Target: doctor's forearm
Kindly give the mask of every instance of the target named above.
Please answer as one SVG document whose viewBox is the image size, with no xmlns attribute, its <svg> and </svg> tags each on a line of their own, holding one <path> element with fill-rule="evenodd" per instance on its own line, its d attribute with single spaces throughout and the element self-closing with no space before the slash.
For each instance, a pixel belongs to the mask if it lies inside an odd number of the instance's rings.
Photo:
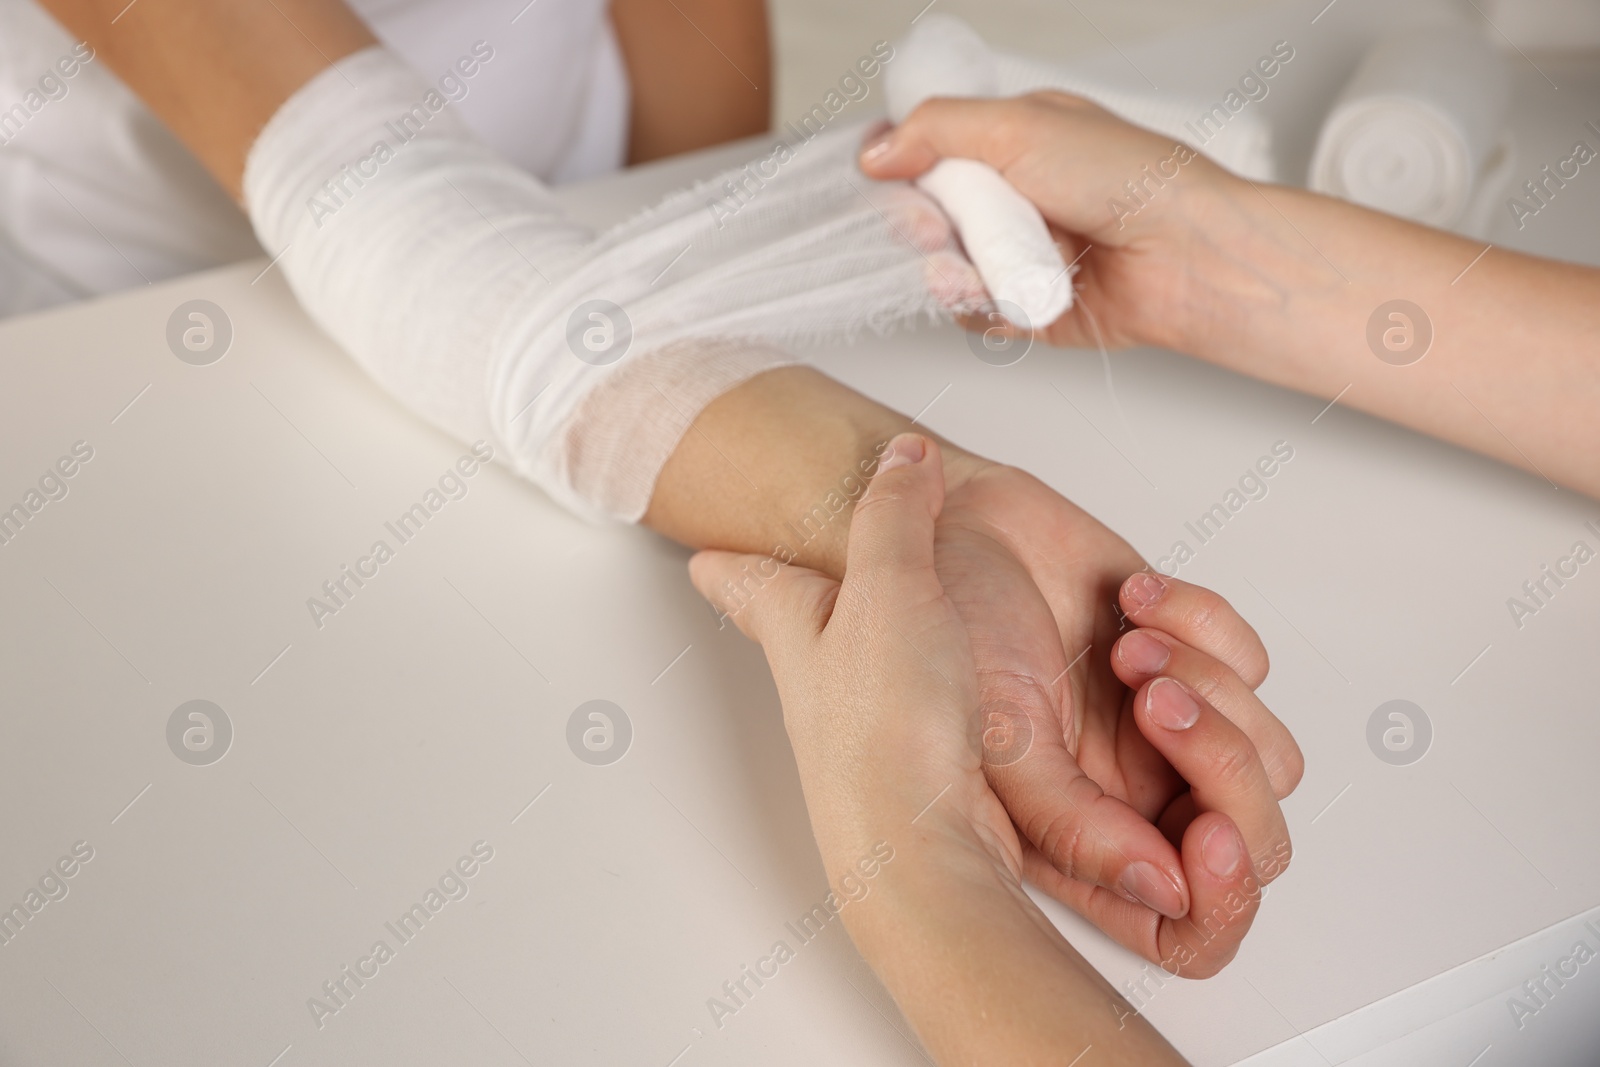
<svg viewBox="0 0 1600 1067">
<path fill-rule="evenodd" d="M 1527 256 L 1421 226 L 1301 190 L 1234 182 L 1198 217 L 1196 245 L 1202 248 L 1187 301 L 1187 336 L 1175 339 L 1176 346 L 1221 365 L 1377 415 L 1536 472 L 1564 486 L 1600 497 L 1600 347 L 1600 270 Z"/>
<path fill-rule="evenodd" d="M 1107 1067 L 1178 1065 L 1186 1062 L 1070 944 L 1027 897 L 1018 881 L 970 832 L 937 822 L 916 828 L 883 867 L 869 896 L 841 911 L 852 938 L 939 1065 L 1003 1064 L 1012 1067 L 1060 1067 L 1083 1060 Z"/>
</svg>

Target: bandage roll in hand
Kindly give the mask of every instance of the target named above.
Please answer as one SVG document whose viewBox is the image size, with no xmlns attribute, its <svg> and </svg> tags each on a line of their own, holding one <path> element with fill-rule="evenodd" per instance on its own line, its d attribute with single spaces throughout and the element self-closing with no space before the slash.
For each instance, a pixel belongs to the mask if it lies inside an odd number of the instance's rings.
<svg viewBox="0 0 1600 1067">
<path fill-rule="evenodd" d="M 953 222 L 967 253 L 1001 312 L 1021 315 L 1023 328 L 1043 328 L 1058 319 L 1073 303 L 1072 275 L 1040 212 L 989 164 L 965 159 L 943 159 L 917 180 L 917 185 L 938 202 Z M 890 118 L 900 123 L 922 102 L 935 96 L 994 97 L 1000 93 L 999 62 L 984 40 L 961 19 L 930 13 L 896 46 L 895 61 L 886 68 L 886 91 Z"/>
<path fill-rule="evenodd" d="M 965 21 L 930 12 L 896 46 L 895 58 L 885 71 L 889 116 L 898 123 L 929 97 L 1010 97 L 1050 88 L 1085 96 L 1126 120 L 1188 143 L 1193 139 L 1193 120 L 1210 112 L 1206 102 L 1179 95 L 1137 94 L 1111 89 L 1076 76 L 1069 68 L 1043 60 L 994 50 Z M 947 211 L 992 297 L 1019 307 L 1034 328 L 1046 326 L 1073 305 L 1071 274 L 1040 213 L 992 168 L 973 161 L 944 159 L 916 183 Z M 1224 130 L 1196 148 L 1235 172 L 1258 181 L 1275 180 L 1270 127 L 1254 113 L 1231 115 Z"/>
<path fill-rule="evenodd" d="M 1309 185 L 1315 190 L 1426 224 L 1449 227 L 1472 223 L 1468 213 L 1483 197 L 1480 189 L 1496 180 L 1508 160 L 1506 125 L 1510 99 L 1509 74 L 1504 56 L 1479 33 L 1468 27 L 1448 25 L 1410 31 L 1385 38 L 1368 53 L 1325 121 L 1312 162 Z"/>
</svg>

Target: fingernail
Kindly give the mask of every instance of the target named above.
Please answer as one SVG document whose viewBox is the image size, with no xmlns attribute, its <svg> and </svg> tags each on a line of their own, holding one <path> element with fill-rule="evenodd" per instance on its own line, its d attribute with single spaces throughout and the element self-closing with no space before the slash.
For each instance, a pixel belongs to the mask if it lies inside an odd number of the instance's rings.
<svg viewBox="0 0 1600 1067">
<path fill-rule="evenodd" d="M 1203 860 L 1208 871 L 1218 878 L 1229 878 L 1237 870 L 1243 856 L 1243 846 L 1238 833 L 1231 824 L 1220 824 L 1211 830 L 1203 840 L 1201 846 Z"/>
<path fill-rule="evenodd" d="M 1154 605 L 1166 591 L 1166 585 L 1162 579 L 1142 571 L 1130 576 L 1123 586 L 1126 597 L 1141 608 L 1148 608 Z"/>
<path fill-rule="evenodd" d="M 908 433 L 896 436 L 890 443 L 888 449 L 880 461 L 878 469 L 879 473 L 899 467 L 919 463 L 924 457 L 926 450 L 924 439 L 920 435 Z"/>
<path fill-rule="evenodd" d="M 1200 706 L 1180 684 L 1169 678 L 1158 678 L 1151 683 L 1146 692 L 1146 707 L 1150 717 L 1157 725 L 1172 731 L 1186 730 L 1194 725 L 1201 713 Z"/>
<path fill-rule="evenodd" d="M 1178 918 L 1183 915 L 1182 894 L 1176 885 L 1154 865 L 1145 861 L 1139 861 L 1131 864 L 1126 868 L 1120 880 L 1120 889 L 1123 895 L 1167 917 Z"/>
<path fill-rule="evenodd" d="M 1122 663 L 1134 673 L 1152 675 L 1160 671 L 1170 659 L 1170 649 L 1161 641 L 1141 631 L 1132 631 L 1122 637 L 1117 646 L 1117 654 Z"/>
<path fill-rule="evenodd" d="M 876 163 L 888 155 L 892 147 L 893 129 L 886 129 L 875 136 L 864 145 L 860 153 L 860 160 L 863 165 Z"/>
</svg>

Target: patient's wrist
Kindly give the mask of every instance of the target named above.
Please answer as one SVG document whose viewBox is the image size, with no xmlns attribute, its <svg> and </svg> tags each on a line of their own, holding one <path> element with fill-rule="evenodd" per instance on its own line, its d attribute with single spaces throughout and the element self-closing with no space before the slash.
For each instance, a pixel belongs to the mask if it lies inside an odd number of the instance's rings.
<svg viewBox="0 0 1600 1067">
<path fill-rule="evenodd" d="M 911 420 L 809 367 L 789 366 L 757 374 L 705 405 L 660 471 L 643 521 L 654 529 L 689 546 L 753 553 L 842 577 L 851 515 L 890 439 L 913 426 Z M 948 485 L 974 473 L 986 462 L 942 441 Z"/>
</svg>

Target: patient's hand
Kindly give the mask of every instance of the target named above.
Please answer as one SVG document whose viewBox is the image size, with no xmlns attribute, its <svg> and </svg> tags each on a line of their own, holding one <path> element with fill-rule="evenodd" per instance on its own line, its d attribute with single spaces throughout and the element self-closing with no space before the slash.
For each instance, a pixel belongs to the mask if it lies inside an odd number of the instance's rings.
<svg viewBox="0 0 1600 1067">
<path fill-rule="evenodd" d="M 1155 961 L 1171 961 L 1172 941 L 1193 901 L 1177 846 L 1197 807 L 1228 809 L 1243 832 L 1261 884 L 1279 875 L 1290 857 L 1287 831 L 1277 802 L 1295 787 L 1302 771 L 1302 757 L 1290 734 L 1252 692 L 1267 675 L 1267 656 L 1256 634 L 1220 596 L 1187 583 L 1153 576 L 1127 543 L 1036 479 L 1017 470 L 958 454 L 951 458 L 946 503 L 937 523 L 936 554 L 939 578 L 969 632 L 979 685 L 978 715 L 987 778 L 1023 838 L 1027 873 L 1034 882 L 1132 949 Z M 1168 742 L 1182 735 L 1158 728 L 1142 730 L 1134 714 L 1139 686 L 1159 674 L 1176 680 L 1207 703 L 1208 738 L 1179 759 Z M 1218 939 L 1182 961 L 1185 975 L 1208 975 L 1230 959 L 1235 945 Z M 1135 636 L 1118 631 L 1147 626 Z"/>
</svg>

